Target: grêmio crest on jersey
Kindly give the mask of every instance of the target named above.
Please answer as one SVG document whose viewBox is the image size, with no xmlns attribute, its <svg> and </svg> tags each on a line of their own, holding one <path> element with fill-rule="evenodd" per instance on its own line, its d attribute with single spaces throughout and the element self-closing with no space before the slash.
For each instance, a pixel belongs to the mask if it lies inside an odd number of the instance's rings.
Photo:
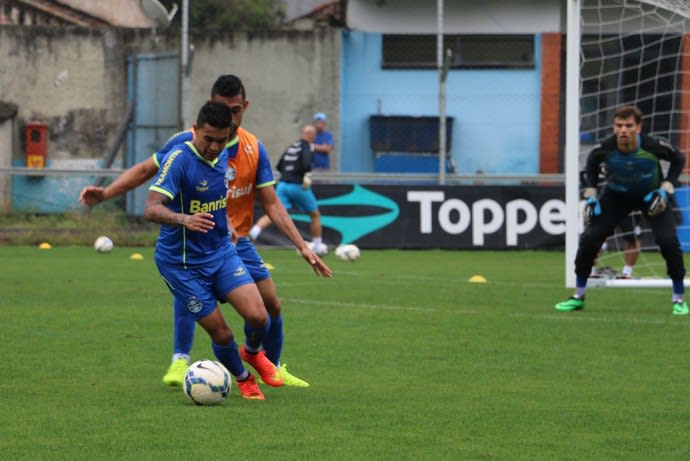
<svg viewBox="0 0 690 461">
<path fill-rule="evenodd" d="M 228 166 L 225 172 L 224 180 L 227 188 L 230 188 L 230 183 L 234 181 L 237 173 L 235 168 L 230 166 Z"/>
</svg>

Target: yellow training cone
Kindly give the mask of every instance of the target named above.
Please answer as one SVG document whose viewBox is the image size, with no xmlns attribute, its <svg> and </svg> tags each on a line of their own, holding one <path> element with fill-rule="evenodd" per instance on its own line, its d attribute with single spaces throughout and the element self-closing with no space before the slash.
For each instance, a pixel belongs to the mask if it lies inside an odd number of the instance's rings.
<svg viewBox="0 0 690 461">
<path fill-rule="evenodd" d="M 474 275 L 470 277 L 468 281 L 471 283 L 485 283 L 488 281 L 487 280 L 484 276 L 480 275 Z"/>
<path fill-rule="evenodd" d="M 269 271 L 273 271 L 275 268 L 272 264 L 268 263 L 265 262 L 264 265 Z"/>
<path fill-rule="evenodd" d="M 40 249 L 43 250 L 47 250 L 52 249 L 52 247 L 50 243 L 47 242 L 43 242 L 38 245 L 39 250 Z"/>
<path fill-rule="evenodd" d="M 144 258 L 142 254 L 134 252 L 136 253 L 132 253 L 129 258 L 131 260 L 143 260 Z"/>
</svg>

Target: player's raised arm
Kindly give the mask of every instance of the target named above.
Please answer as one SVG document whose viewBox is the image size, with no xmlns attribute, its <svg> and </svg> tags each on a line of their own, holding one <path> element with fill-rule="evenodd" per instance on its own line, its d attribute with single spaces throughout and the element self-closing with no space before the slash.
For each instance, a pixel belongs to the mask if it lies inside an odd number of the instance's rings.
<svg viewBox="0 0 690 461">
<path fill-rule="evenodd" d="M 93 206 L 105 201 L 123 194 L 141 185 L 148 180 L 154 177 L 158 170 L 158 166 L 152 156 L 144 161 L 140 162 L 128 169 L 114 180 L 111 184 L 106 187 L 94 186 L 87 186 L 82 189 L 78 200 L 83 204 Z"/>
<path fill-rule="evenodd" d="M 90 206 L 94 206 L 106 200 L 116 197 L 132 190 L 154 177 L 158 171 L 160 163 L 167 153 L 171 151 L 173 147 L 193 139 L 193 133 L 189 130 L 185 130 L 177 133 L 170 137 L 164 146 L 148 158 L 127 169 L 124 173 L 115 179 L 111 184 L 106 187 L 94 186 L 87 186 L 81 191 L 79 199 L 82 204 Z"/>
</svg>

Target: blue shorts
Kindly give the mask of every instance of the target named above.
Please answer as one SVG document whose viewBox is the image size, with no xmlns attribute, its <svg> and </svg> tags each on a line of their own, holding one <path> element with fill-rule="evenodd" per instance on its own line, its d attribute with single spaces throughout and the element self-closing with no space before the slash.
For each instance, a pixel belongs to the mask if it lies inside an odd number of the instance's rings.
<svg viewBox="0 0 690 461">
<path fill-rule="evenodd" d="M 247 269 L 254 282 L 259 282 L 270 277 L 270 273 L 261 257 L 258 253 L 253 243 L 247 237 L 243 237 L 238 240 L 236 246 L 235 244 L 239 256 Z"/>
<path fill-rule="evenodd" d="M 276 188 L 276 192 L 279 199 L 286 209 L 296 208 L 304 212 L 309 213 L 316 211 L 318 208 L 316 200 L 311 188 L 303 189 L 300 184 L 290 183 L 280 181 Z"/>
<path fill-rule="evenodd" d="M 202 266 L 189 267 L 185 269 L 178 266 L 170 266 L 157 263 L 159 271 L 175 299 L 187 308 L 185 313 L 196 321 L 202 319 L 214 311 L 217 306 L 217 300 L 225 301 L 229 293 L 243 285 L 254 283 L 248 271 L 237 254 L 228 257 L 222 258 Z"/>
</svg>

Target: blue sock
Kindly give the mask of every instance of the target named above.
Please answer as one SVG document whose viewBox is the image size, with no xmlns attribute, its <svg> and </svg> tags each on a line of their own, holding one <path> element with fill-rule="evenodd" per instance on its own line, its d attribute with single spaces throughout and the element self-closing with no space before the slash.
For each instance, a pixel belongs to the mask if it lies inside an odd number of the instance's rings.
<svg viewBox="0 0 690 461">
<path fill-rule="evenodd" d="M 678 300 L 682 300 L 684 297 L 684 281 L 683 279 L 680 279 L 676 280 L 672 280 L 673 288 L 673 299 L 674 301 Z"/>
<path fill-rule="evenodd" d="M 174 354 L 181 354 L 189 356 L 193 343 L 195 328 L 195 322 L 192 318 L 188 316 L 188 312 L 185 304 L 174 297 Z"/>
<path fill-rule="evenodd" d="M 230 372 L 234 377 L 241 381 L 246 378 L 247 372 L 238 353 L 237 345 L 234 340 L 229 345 L 223 346 L 218 345 L 212 342 L 212 349 L 216 357 Z"/>
<path fill-rule="evenodd" d="M 251 326 L 245 321 L 244 326 L 245 338 L 245 345 L 247 352 L 254 353 L 260 350 L 261 344 L 263 340 L 266 336 L 270 328 L 271 321 L 270 316 L 267 316 L 267 320 L 265 325 L 261 328 L 255 328 Z"/>
<path fill-rule="evenodd" d="M 283 340 L 283 325 L 282 316 L 278 315 L 277 317 L 271 317 L 271 324 L 269 330 L 262 343 L 266 356 L 274 365 L 279 366 L 280 364 L 280 358 L 282 350 Z"/>
<path fill-rule="evenodd" d="M 575 296 L 579 298 L 584 298 L 586 292 L 587 278 L 584 278 L 576 277 L 576 289 Z"/>
</svg>

